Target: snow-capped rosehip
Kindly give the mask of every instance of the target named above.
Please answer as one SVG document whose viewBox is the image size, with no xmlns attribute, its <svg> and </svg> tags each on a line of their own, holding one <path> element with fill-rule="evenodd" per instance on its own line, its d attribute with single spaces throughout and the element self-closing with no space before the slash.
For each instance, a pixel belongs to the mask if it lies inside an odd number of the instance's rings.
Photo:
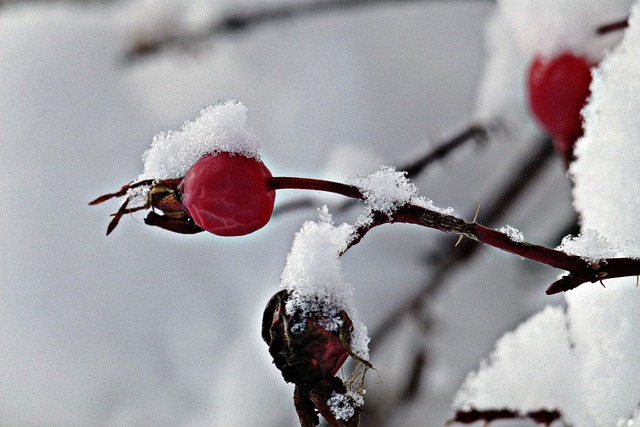
<svg viewBox="0 0 640 427">
<path fill-rule="evenodd" d="M 585 58 L 568 53 L 552 58 L 537 56 L 530 66 L 528 80 L 528 90 L 531 110 L 540 123 L 549 133 L 553 138 L 556 149 L 566 158 L 570 157 L 575 142 L 582 134 L 582 120 L 580 112 L 585 105 L 588 97 L 591 80 L 590 64 Z"/>
<path fill-rule="evenodd" d="M 272 215 L 275 199 L 275 191 L 270 191 L 266 181 L 273 175 L 261 161 L 238 154 L 220 153 L 213 155 L 205 155 L 190 168 L 178 187 L 184 208 L 196 224 L 203 229 L 219 236 L 238 236 L 248 234 L 265 226 Z"/>
</svg>

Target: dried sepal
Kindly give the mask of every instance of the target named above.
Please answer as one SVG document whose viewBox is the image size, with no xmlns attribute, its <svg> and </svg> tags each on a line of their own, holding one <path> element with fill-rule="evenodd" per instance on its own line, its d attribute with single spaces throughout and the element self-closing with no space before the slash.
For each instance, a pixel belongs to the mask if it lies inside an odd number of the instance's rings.
<svg viewBox="0 0 640 427">
<path fill-rule="evenodd" d="M 298 310 L 288 315 L 286 306 L 291 292 L 284 290 L 274 295 L 269 302 L 264 312 L 262 324 L 262 337 L 267 344 L 275 365 L 281 372 L 285 381 L 295 384 L 294 402 L 302 427 L 315 426 L 319 423 L 318 413 L 333 427 L 354 427 L 359 425 L 361 400 L 357 398 L 354 391 L 361 392 L 365 371 L 372 366 L 354 354 L 351 349 L 351 336 L 353 329 L 353 323 L 344 309 L 337 313 L 337 323 L 341 326 L 336 330 L 329 330 L 318 325 L 323 322 L 312 314 L 302 317 L 302 312 Z M 352 357 L 356 363 L 353 376 L 346 382 L 335 376 L 348 357 Z"/>
</svg>

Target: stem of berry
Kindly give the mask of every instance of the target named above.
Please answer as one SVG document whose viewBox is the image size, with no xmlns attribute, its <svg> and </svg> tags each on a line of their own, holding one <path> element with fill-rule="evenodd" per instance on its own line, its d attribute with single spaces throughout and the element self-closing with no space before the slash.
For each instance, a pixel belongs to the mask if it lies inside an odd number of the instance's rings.
<svg viewBox="0 0 640 427">
<path fill-rule="evenodd" d="M 331 181 L 308 178 L 290 177 L 271 177 L 267 179 L 267 186 L 269 190 L 292 189 L 313 190 L 329 192 L 339 194 L 351 198 L 359 200 L 363 200 L 363 195 L 357 187 Z"/>
<path fill-rule="evenodd" d="M 571 255 L 561 251 L 525 242 L 514 241 L 506 234 L 474 222 L 467 222 L 460 218 L 411 204 L 407 204 L 398 208 L 391 216 L 378 212 L 374 212 L 370 222 L 357 228 L 352 239 L 343 253 L 356 244 L 374 227 L 390 223 L 410 223 L 435 229 L 448 233 L 453 233 L 543 264 L 570 272 L 548 287 L 546 294 L 552 294 L 567 291 L 587 282 L 596 282 L 606 278 L 626 277 L 640 275 L 640 260 L 627 258 L 608 258 L 596 263 L 589 262 L 576 255 Z M 268 190 L 291 189 L 316 190 L 330 192 L 360 200 L 365 198 L 358 187 L 331 181 L 293 177 L 272 177 L 267 179 Z"/>
<path fill-rule="evenodd" d="M 546 290 L 547 295 L 566 291 L 588 282 L 594 283 L 606 278 L 612 278 L 634 276 L 640 275 L 640 260 L 629 258 L 612 258 L 604 259 L 597 263 L 588 262 L 576 255 L 571 255 L 561 251 L 525 242 L 518 242 L 513 240 L 506 234 L 474 222 L 468 222 L 456 217 L 409 204 L 401 207 L 390 217 L 379 212 L 374 213 L 370 224 L 364 225 L 357 229 L 354 238 L 350 243 L 347 249 L 360 241 L 369 230 L 376 226 L 388 223 L 410 223 L 436 229 L 448 233 L 453 233 L 525 258 L 556 268 L 570 272 L 559 280 L 555 282 Z"/>
</svg>

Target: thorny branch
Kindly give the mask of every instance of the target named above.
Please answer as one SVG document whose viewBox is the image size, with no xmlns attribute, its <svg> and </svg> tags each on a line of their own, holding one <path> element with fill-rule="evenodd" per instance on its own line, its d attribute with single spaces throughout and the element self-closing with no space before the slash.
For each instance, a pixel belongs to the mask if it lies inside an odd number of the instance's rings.
<svg viewBox="0 0 640 427">
<path fill-rule="evenodd" d="M 413 295 L 393 309 L 371 335 L 371 342 L 372 348 L 383 340 L 402 320 L 407 315 L 417 315 L 423 306 L 425 298 L 434 295 L 446 282 L 447 275 L 451 274 L 456 268 L 460 268 L 464 262 L 471 260 L 482 246 L 470 240 L 462 240 L 457 246 L 453 246 L 450 239 L 444 239 L 428 257 L 430 259 L 437 256 L 439 261 L 437 265 L 429 275 L 429 280 Z M 484 222 L 490 225 L 495 223 L 519 197 L 544 169 L 547 162 L 554 158 L 554 150 L 550 140 L 545 140 L 540 143 L 534 152 L 526 154 L 526 162 L 515 171 L 509 171 L 508 176 L 513 177 L 507 185 L 498 191 L 494 200 L 487 204 L 483 204 L 481 211 L 481 216 Z"/>
<path fill-rule="evenodd" d="M 596 262 L 589 262 L 576 255 L 571 255 L 561 251 L 525 242 L 515 241 L 506 234 L 474 222 L 469 222 L 457 217 L 409 203 L 400 207 L 391 215 L 373 211 L 370 222 L 357 228 L 353 238 L 345 250 L 360 242 L 365 235 L 376 226 L 393 223 L 410 223 L 458 235 L 546 265 L 568 271 L 568 274 L 549 286 L 545 293 L 553 294 L 573 289 L 582 284 L 600 282 L 604 279 L 640 275 L 640 260 L 628 258 L 606 258 Z M 355 186 L 319 180 L 294 178 L 270 178 L 268 184 L 271 189 L 292 188 L 302 188 L 335 192 L 362 201 L 364 198 L 360 190 Z"/>
<path fill-rule="evenodd" d="M 640 260 L 628 258 L 606 258 L 596 263 L 589 262 L 576 255 L 571 255 L 561 251 L 525 242 L 519 242 L 512 239 L 506 234 L 474 222 L 468 222 L 460 218 L 424 208 L 416 205 L 409 204 L 397 209 L 391 217 L 380 213 L 373 213 L 373 221 L 369 224 L 358 228 L 354 239 L 351 245 L 358 243 L 374 226 L 390 223 L 409 223 L 423 226 L 448 233 L 452 233 L 552 267 L 565 270 L 570 272 L 559 280 L 550 285 L 545 293 L 553 294 L 569 290 L 588 282 L 594 283 L 606 278 L 614 278 L 640 275 Z"/>
<path fill-rule="evenodd" d="M 452 233 L 471 240 L 556 268 L 565 270 L 569 273 L 549 286 L 545 293 L 553 294 L 573 289 L 587 282 L 600 282 L 604 279 L 640 275 L 640 260 L 628 258 L 607 258 L 594 262 L 589 262 L 578 256 L 526 242 L 515 241 L 506 234 L 475 222 L 468 222 L 460 218 L 413 204 L 409 203 L 399 207 L 391 216 L 380 212 L 373 212 L 369 222 L 357 228 L 345 251 L 359 242 L 372 229 L 380 225 L 394 223 L 408 223 L 435 229 L 447 233 Z M 358 187 L 329 181 L 303 178 L 273 177 L 267 180 L 268 187 L 272 190 L 290 188 L 318 190 L 336 193 L 358 200 L 364 200 L 364 196 Z"/>
</svg>

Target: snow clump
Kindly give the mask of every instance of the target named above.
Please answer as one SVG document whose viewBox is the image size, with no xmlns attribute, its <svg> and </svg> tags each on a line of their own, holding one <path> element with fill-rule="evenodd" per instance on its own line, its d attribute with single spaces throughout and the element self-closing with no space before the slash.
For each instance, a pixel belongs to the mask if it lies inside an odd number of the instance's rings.
<svg viewBox="0 0 640 427">
<path fill-rule="evenodd" d="M 321 322 L 320 326 L 329 331 L 338 331 L 341 325 L 339 313 L 343 310 L 348 314 L 354 324 L 351 339 L 351 352 L 364 361 L 369 359 L 368 344 L 369 340 L 365 325 L 355 319 L 356 313 L 352 306 L 353 287 L 345 281 L 342 275 L 339 256 L 347 247 L 353 236 L 354 228 L 348 224 L 335 225 L 325 205 L 320 211 L 319 222 L 307 221 L 296 235 L 281 277 L 281 287 L 291 292 L 285 309 L 288 315 L 292 315 L 299 311 L 304 319 L 314 315 L 316 323 Z M 302 322 L 299 327 L 305 327 Z"/>
<path fill-rule="evenodd" d="M 577 237 L 571 236 L 564 237 L 560 245 L 557 249 L 562 251 L 568 254 L 580 256 L 584 260 L 591 263 L 599 263 L 605 258 L 615 257 L 617 254 L 615 247 L 602 236 L 597 230 L 588 229 L 580 233 Z"/>
<path fill-rule="evenodd" d="M 517 242 L 524 242 L 525 240 L 523 233 L 521 232 L 517 229 L 509 225 L 508 225 L 497 230 L 507 235 L 512 241 Z"/>
<path fill-rule="evenodd" d="M 443 209 L 435 206 L 430 199 L 418 196 L 418 190 L 414 184 L 409 181 L 404 171 L 397 171 L 394 167 L 383 166 L 378 170 L 367 176 L 358 176 L 348 178 L 347 182 L 357 187 L 363 195 L 368 208 L 356 221 L 356 226 L 365 226 L 371 223 L 373 212 L 380 212 L 391 217 L 396 210 L 404 205 L 411 204 L 441 213 L 445 215 L 453 215 L 454 211 L 450 208 Z"/>
<path fill-rule="evenodd" d="M 203 155 L 224 152 L 242 155 L 246 157 L 259 159 L 259 153 L 260 145 L 256 136 L 247 122 L 247 106 L 236 100 L 231 100 L 226 102 L 212 105 L 202 110 L 194 121 L 186 121 L 179 131 L 172 131 L 160 133 L 154 137 L 150 148 L 143 154 L 144 166 L 144 172 L 140 175 L 139 180 L 153 179 L 158 180 L 181 178 Z"/>
<path fill-rule="evenodd" d="M 391 215 L 397 208 L 410 202 L 413 197 L 417 196 L 418 191 L 414 184 L 409 181 L 404 171 L 396 171 L 395 167 L 383 166 L 379 170 L 367 176 L 354 177 L 348 178 L 348 183 L 359 188 L 364 197 L 365 201 L 369 206 L 370 211 L 376 211 L 381 212 L 387 215 Z"/>
</svg>

